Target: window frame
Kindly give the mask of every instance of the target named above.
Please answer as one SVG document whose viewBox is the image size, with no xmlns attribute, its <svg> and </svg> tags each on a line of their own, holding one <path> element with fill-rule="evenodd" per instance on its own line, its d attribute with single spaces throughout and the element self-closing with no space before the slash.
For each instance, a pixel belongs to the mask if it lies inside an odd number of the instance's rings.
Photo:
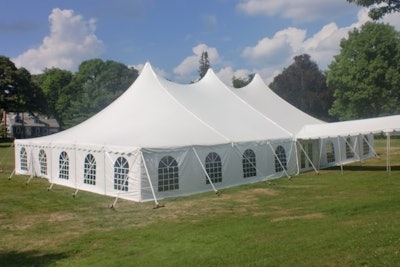
<svg viewBox="0 0 400 267">
<path fill-rule="evenodd" d="M 257 176 L 256 161 L 256 155 L 253 149 L 246 149 L 243 153 L 242 157 L 242 161 L 243 177 L 244 178 L 256 177 Z"/>
<path fill-rule="evenodd" d="M 179 166 L 177 160 L 173 157 L 168 155 L 163 157 L 162 157 L 158 165 L 158 192 L 163 192 L 168 191 L 179 190 Z"/>
<path fill-rule="evenodd" d="M 211 152 L 206 156 L 205 161 L 205 167 L 207 175 L 206 176 L 206 184 L 210 184 L 210 179 L 213 184 L 216 183 L 221 183 L 222 181 L 222 162 L 221 158 L 218 153 L 214 152 Z"/>
</svg>

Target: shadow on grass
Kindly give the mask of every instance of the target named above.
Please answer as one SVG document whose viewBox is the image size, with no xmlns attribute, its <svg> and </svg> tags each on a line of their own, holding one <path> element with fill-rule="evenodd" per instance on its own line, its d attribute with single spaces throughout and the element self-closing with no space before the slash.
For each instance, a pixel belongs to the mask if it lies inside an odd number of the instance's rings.
<svg viewBox="0 0 400 267">
<path fill-rule="evenodd" d="M 35 250 L 32 250 L 23 252 L 11 251 L 0 251 L 0 265 L 3 266 L 11 267 L 36 266 L 48 266 L 57 261 L 68 257 L 68 255 L 64 253 L 49 254 L 45 254 Z"/>
<path fill-rule="evenodd" d="M 386 166 L 377 166 L 379 165 L 373 166 L 369 166 L 351 165 L 345 165 L 343 166 L 344 170 L 355 171 L 386 171 Z M 391 170 L 394 171 L 400 170 L 400 165 L 393 165 L 395 166 L 391 166 Z M 340 170 L 340 166 L 334 166 L 336 167 L 327 168 L 330 170 Z"/>
</svg>

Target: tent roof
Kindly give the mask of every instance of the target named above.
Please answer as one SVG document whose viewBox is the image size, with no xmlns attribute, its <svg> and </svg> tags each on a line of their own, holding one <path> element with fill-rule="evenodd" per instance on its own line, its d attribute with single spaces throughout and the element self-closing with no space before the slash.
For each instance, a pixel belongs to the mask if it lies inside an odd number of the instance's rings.
<svg viewBox="0 0 400 267">
<path fill-rule="evenodd" d="M 320 124 L 324 122 L 313 117 L 296 108 L 276 94 L 267 86 L 259 75 L 255 74 L 253 80 L 246 86 L 242 88 L 232 88 L 232 91 L 241 98 L 263 114 L 280 125 L 293 134 L 296 134 L 305 124 Z"/>
<path fill-rule="evenodd" d="M 354 120 L 330 123 L 322 124 L 318 124 L 308 125 L 304 126 L 300 132 L 296 136 L 297 139 L 312 139 L 332 137 L 343 136 L 355 135 L 362 134 L 387 133 L 396 133 L 400 132 L 400 115 L 394 115 L 396 116 L 391 116 L 358 120 Z"/>
<path fill-rule="evenodd" d="M 237 142 L 241 142 L 259 140 L 269 140 L 274 139 L 293 138 L 293 135 L 271 120 L 256 110 L 233 93 L 215 74 L 212 69 L 209 69 L 205 76 L 199 82 L 189 85 L 179 85 L 163 79 L 160 81 L 164 88 L 182 105 L 193 113 L 196 117 L 205 122 L 222 135 L 231 140 Z"/>
<path fill-rule="evenodd" d="M 215 75 L 211 69 L 201 81 L 190 85 L 176 84 L 158 76 L 153 70 L 150 64 L 146 63 L 145 67 L 134 83 L 116 100 L 107 107 L 92 117 L 78 125 L 62 132 L 44 137 L 29 139 L 30 143 L 77 144 L 90 146 L 95 145 L 142 148 L 180 147 L 194 145 L 211 145 L 235 142 L 280 139 L 293 139 L 292 135 L 268 119 L 262 116 L 234 95 L 230 91 Z"/>
</svg>

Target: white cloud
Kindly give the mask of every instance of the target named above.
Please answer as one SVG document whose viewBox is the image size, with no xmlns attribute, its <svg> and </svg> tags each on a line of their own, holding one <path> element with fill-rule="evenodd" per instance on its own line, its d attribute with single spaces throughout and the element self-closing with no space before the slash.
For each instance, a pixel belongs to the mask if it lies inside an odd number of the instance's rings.
<svg viewBox="0 0 400 267">
<path fill-rule="evenodd" d="M 95 26 L 96 22 L 94 19 L 85 20 L 81 15 L 75 15 L 73 10 L 63 10 L 55 8 L 49 16 L 50 28 L 50 34 L 44 38 L 42 44 L 38 47 L 30 49 L 12 60 L 19 67 L 25 67 L 33 74 L 41 73 L 46 68 L 56 67 L 68 70 L 75 71 L 82 61 L 99 56 L 103 52 L 104 48 L 102 41 L 98 39 L 94 32 L 96 28 Z"/>
<path fill-rule="evenodd" d="M 282 30 L 276 33 L 271 39 L 267 37 L 264 38 L 259 41 L 256 46 L 252 47 L 246 47 L 241 55 L 246 58 L 256 65 L 265 64 L 265 62 L 269 62 L 266 64 L 277 64 L 281 62 L 283 58 L 286 58 L 291 55 L 294 51 L 298 51 L 301 47 L 303 41 L 306 35 L 306 31 L 304 30 L 293 28 L 287 28 L 289 29 Z"/>
<path fill-rule="evenodd" d="M 210 63 L 211 67 L 212 66 L 219 63 L 219 56 L 218 52 L 216 48 L 209 47 L 205 44 L 200 44 L 192 48 L 193 54 L 193 55 L 186 57 L 178 66 L 173 69 L 174 73 L 179 75 L 182 76 L 188 75 L 198 70 L 199 66 L 199 61 L 203 52 L 207 52 Z"/>
<path fill-rule="evenodd" d="M 305 22 L 314 21 L 318 19 L 325 18 L 328 16 L 333 16 L 345 12 L 349 9 L 350 4 L 345 1 L 319 0 L 318 1 L 312 0 L 295 0 L 297 1 L 289 0 L 271 1 L 259 0 L 243 0 L 237 5 L 237 9 L 249 15 L 257 15 L 278 16 L 292 20 Z"/>
<path fill-rule="evenodd" d="M 321 69 L 325 70 L 330 62 L 333 60 L 333 56 L 340 52 L 340 41 L 344 38 L 348 38 L 348 32 L 355 28 L 359 28 L 364 23 L 370 19 L 368 16 L 368 10 L 362 8 L 358 14 L 358 21 L 346 27 L 339 28 L 336 23 L 330 23 L 323 26 L 320 30 L 310 37 L 306 38 L 306 30 L 294 28 L 290 28 L 279 31 L 271 38 L 265 37 L 258 42 L 255 46 L 246 47 L 243 51 L 242 56 L 252 65 L 261 67 L 258 71 L 267 82 L 272 78 L 264 75 L 275 75 L 280 72 L 283 68 L 288 67 L 293 61 L 293 57 L 302 54 L 309 54 L 312 60 L 316 62 Z"/>
<path fill-rule="evenodd" d="M 236 78 L 247 79 L 249 74 L 253 73 L 252 72 L 246 69 L 239 69 L 235 71 L 234 71 L 232 67 L 228 66 L 228 67 L 221 68 L 216 74 L 222 82 L 229 86 L 232 86 L 232 79 L 235 75 Z"/>
</svg>

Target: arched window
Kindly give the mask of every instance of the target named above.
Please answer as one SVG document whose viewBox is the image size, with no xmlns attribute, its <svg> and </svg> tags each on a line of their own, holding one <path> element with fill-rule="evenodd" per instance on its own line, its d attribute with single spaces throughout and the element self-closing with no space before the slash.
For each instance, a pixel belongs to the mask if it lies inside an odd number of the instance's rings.
<svg viewBox="0 0 400 267">
<path fill-rule="evenodd" d="M 92 154 L 88 154 L 85 158 L 84 165 L 84 182 L 85 184 L 94 185 L 96 184 L 96 162 L 95 158 Z"/>
<path fill-rule="evenodd" d="M 62 151 L 59 157 L 59 177 L 60 179 L 64 179 L 68 180 L 69 178 L 69 159 L 68 154 L 64 151 Z"/>
<path fill-rule="evenodd" d="M 47 175 L 47 157 L 46 153 L 42 148 L 39 152 L 39 159 L 40 169 L 40 173 L 44 175 Z"/>
<path fill-rule="evenodd" d="M 222 182 L 222 164 L 220 156 L 216 153 L 212 152 L 207 155 L 205 162 L 205 165 L 206 171 L 212 183 L 217 183 Z M 206 183 L 209 184 L 210 182 L 208 178 L 206 176 Z"/>
<path fill-rule="evenodd" d="M 127 160 L 123 157 L 119 157 L 116 161 L 114 165 L 114 189 L 122 191 L 128 191 L 128 181 L 129 165 Z"/>
<path fill-rule="evenodd" d="M 23 146 L 20 151 L 20 169 L 26 171 L 28 170 L 27 157 L 27 153 L 25 148 Z"/>
<path fill-rule="evenodd" d="M 256 156 L 253 150 L 249 149 L 248 149 L 244 151 L 242 159 L 243 175 L 244 178 L 252 177 L 256 176 Z"/>
<path fill-rule="evenodd" d="M 287 165 L 286 154 L 285 150 L 282 146 L 278 146 L 275 151 L 276 156 L 275 157 L 275 170 L 276 172 L 280 172 L 284 170 L 287 170 Z"/>
<path fill-rule="evenodd" d="M 170 156 L 164 156 L 160 161 L 158 167 L 158 190 L 159 192 L 166 191 L 175 190 L 179 189 L 179 170 L 177 161 L 172 157 Z"/>
<path fill-rule="evenodd" d="M 368 140 L 368 137 L 367 136 L 363 136 L 363 155 L 368 155 L 370 152 L 370 148 L 369 144 L 367 140 Z"/>
<path fill-rule="evenodd" d="M 326 150 L 327 163 L 330 163 L 335 162 L 335 153 L 333 143 L 331 141 L 327 141 L 325 146 Z"/>
<path fill-rule="evenodd" d="M 354 156 L 354 152 L 351 146 L 352 146 L 352 140 L 349 136 L 348 138 L 346 138 L 345 146 L 346 150 L 346 156 L 347 160 L 349 158 L 353 158 Z"/>
</svg>

